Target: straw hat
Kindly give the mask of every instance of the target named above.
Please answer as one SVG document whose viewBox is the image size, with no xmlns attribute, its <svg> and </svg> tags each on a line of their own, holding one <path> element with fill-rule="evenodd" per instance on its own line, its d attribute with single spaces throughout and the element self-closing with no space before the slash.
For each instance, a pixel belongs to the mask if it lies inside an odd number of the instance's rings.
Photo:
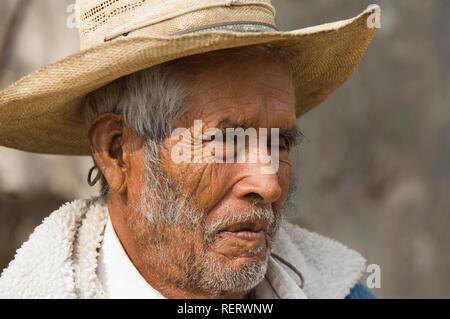
<svg viewBox="0 0 450 319">
<path fill-rule="evenodd" d="M 86 134 L 86 129 L 82 113 L 84 99 L 87 94 L 123 76 L 178 58 L 222 49 L 261 44 L 270 44 L 290 50 L 297 96 L 297 117 L 302 115 L 319 104 L 350 76 L 366 50 L 376 30 L 369 22 L 380 12 L 378 6 L 372 6 L 356 17 L 351 19 L 288 32 L 278 32 L 275 23 L 275 11 L 270 0 L 77 0 L 80 11 L 80 29 L 81 51 L 29 75 L 0 92 L 0 145 L 30 152 L 71 155 L 90 155 Z"/>
</svg>

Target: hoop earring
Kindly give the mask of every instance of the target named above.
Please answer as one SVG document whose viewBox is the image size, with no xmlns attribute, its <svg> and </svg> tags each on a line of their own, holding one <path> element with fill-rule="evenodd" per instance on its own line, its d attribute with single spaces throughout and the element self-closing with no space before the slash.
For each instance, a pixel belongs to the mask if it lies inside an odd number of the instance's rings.
<svg viewBox="0 0 450 319">
<path fill-rule="evenodd" d="M 88 184 L 92 187 L 95 186 L 100 179 L 101 177 L 101 172 L 98 168 L 97 166 L 93 166 L 89 171 L 88 177 L 87 180 Z M 97 174 L 94 179 L 92 179 L 93 171 L 97 170 Z"/>
</svg>

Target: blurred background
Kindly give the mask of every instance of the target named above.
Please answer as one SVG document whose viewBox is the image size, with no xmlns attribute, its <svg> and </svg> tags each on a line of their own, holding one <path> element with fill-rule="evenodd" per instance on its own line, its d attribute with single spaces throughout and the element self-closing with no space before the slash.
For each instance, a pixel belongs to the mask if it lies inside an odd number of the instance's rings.
<svg viewBox="0 0 450 319">
<path fill-rule="evenodd" d="M 383 12 L 383 25 L 361 65 L 351 79 L 320 107 L 305 115 L 299 122 L 306 139 L 294 153 L 298 191 L 295 199 L 296 215 L 289 217 L 302 226 L 335 239 L 361 252 L 370 263 L 381 266 L 381 288 L 373 291 L 380 298 L 450 298 L 450 18 L 450 0 L 378 0 Z M 45 216 L 65 202 L 94 195 L 98 191 L 87 186 L 86 177 L 92 163 L 90 159 L 29 154 L 0 147 L 0 272 L 13 257 L 15 251 Z M 67 7 L 74 0 L 1 0 L 0 5 L 0 89 L 32 71 L 78 50 L 78 30 L 66 28 Z M 351 17 L 363 10 L 372 1 L 354 0 L 272 0 L 278 11 L 278 25 L 283 31 Z"/>
</svg>

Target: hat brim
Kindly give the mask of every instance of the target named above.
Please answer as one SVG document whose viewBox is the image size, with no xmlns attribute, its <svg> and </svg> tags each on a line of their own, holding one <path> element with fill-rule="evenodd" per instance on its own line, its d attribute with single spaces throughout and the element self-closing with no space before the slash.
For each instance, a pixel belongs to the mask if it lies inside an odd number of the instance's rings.
<svg viewBox="0 0 450 319">
<path fill-rule="evenodd" d="M 84 99 L 87 94 L 121 77 L 174 59 L 223 49 L 262 44 L 270 44 L 288 49 L 293 54 L 288 54 L 293 68 L 297 98 L 296 115 L 301 116 L 322 102 L 352 74 L 372 39 L 376 29 L 369 27 L 368 22 L 372 15 L 380 11 L 378 7 L 370 7 L 355 18 L 289 32 L 246 33 L 225 31 L 203 32 L 178 36 L 156 38 L 152 37 L 143 37 L 115 40 L 77 53 L 28 75 L 0 92 L 0 145 L 28 152 L 67 155 L 90 155 L 82 107 Z"/>
</svg>

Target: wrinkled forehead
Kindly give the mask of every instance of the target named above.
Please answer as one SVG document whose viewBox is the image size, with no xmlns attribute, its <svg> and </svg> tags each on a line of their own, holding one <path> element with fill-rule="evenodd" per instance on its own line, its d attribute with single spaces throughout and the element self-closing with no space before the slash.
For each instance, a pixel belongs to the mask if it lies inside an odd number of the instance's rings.
<svg viewBox="0 0 450 319">
<path fill-rule="evenodd" d="M 187 86 L 188 94 L 185 113 L 181 120 L 185 126 L 196 120 L 202 120 L 216 126 L 223 122 L 240 123 L 248 127 L 292 127 L 296 124 L 295 107 L 295 92 L 289 66 L 285 63 L 284 56 L 273 48 L 259 47 L 246 48 L 220 51 L 187 58 L 178 61 L 183 79 Z"/>
</svg>

